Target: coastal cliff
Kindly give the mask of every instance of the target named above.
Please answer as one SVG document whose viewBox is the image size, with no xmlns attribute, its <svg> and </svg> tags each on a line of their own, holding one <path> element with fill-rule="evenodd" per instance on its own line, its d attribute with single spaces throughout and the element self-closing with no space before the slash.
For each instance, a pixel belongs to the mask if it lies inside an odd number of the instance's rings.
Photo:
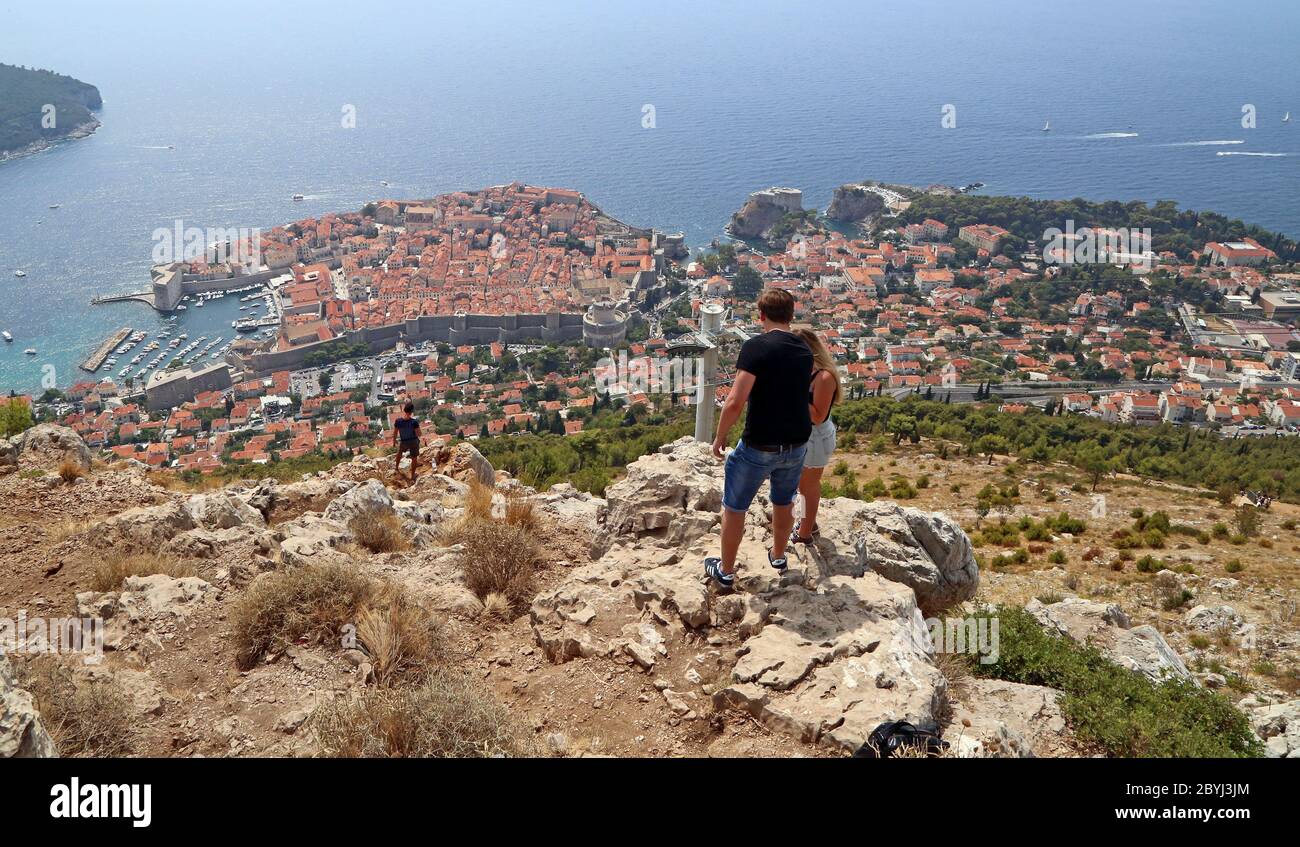
<svg viewBox="0 0 1300 847">
<path fill-rule="evenodd" d="M 867 191 L 861 184 L 846 184 L 836 188 L 831 201 L 826 211 L 826 216 L 833 220 L 844 222 L 859 222 L 882 212 L 885 207 L 883 199 L 877 194 Z"/>
<path fill-rule="evenodd" d="M 91 111 L 102 108 L 102 98 L 96 87 L 71 77 L 44 70 L 38 70 L 0 64 L 0 161 L 34 153 L 59 140 L 86 137 L 101 125 Z"/>
<path fill-rule="evenodd" d="M 775 187 L 752 193 L 742 207 L 732 217 L 730 225 L 730 233 L 736 237 L 746 239 L 765 239 L 771 230 L 788 215 L 802 213 L 802 193 L 799 189 Z"/>
<path fill-rule="evenodd" d="M 795 234 L 820 230 L 817 210 L 805 210 L 802 206 L 802 192 L 798 189 L 773 187 L 750 195 L 745 204 L 732 217 L 727 230 L 732 236 L 747 240 L 762 242 L 771 249 L 782 249 Z"/>
</svg>

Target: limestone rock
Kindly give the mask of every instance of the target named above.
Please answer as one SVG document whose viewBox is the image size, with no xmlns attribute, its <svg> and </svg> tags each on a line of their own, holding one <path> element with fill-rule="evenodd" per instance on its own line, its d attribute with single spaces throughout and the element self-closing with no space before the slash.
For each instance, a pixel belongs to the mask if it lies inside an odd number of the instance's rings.
<svg viewBox="0 0 1300 847">
<path fill-rule="evenodd" d="M 860 577 L 836 576 L 825 580 L 814 593 L 796 585 L 777 590 L 767 598 L 772 607 L 767 623 L 743 645 L 744 654 L 732 670 L 732 684 L 715 693 L 715 706 L 745 710 L 765 725 L 807 741 L 825 743 L 856 750 L 876 726 L 887 720 L 906 720 L 924 728 L 936 728 L 946 697 L 947 681 L 935 667 L 924 622 L 912 591 L 871 572 Z"/>
<path fill-rule="evenodd" d="M 975 596 L 979 582 L 979 572 L 970 540 L 959 526 L 944 514 L 925 512 L 888 502 L 862 502 L 837 498 L 825 501 L 818 517 L 820 534 L 815 543 L 816 554 L 825 558 L 830 573 L 860 573 L 869 569 L 890 580 L 910 586 L 915 591 L 919 605 L 927 613 L 934 613 Z"/>
<path fill-rule="evenodd" d="M 7 658 L 0 653 L 0 759 L 11 758 L 52 758 L 58 755 L 54 742 L 42 724 L 31 694 L 24 689 L 18 688 Z"/>
<path fill-rule="evenodd" d="M 1242 616 L 1238 614 L 1232 606 L 1226 605 L 1212 606 L 1198 605 L 1188 611 L 1184 618 L 1184 624 L 1189 627 L 1204 632 L 1211 632 L 1223 629 L 1236 630 L 1244 623 Z"/>
<path fill-rule="evenodd" d="M 550 490 L 537 498 L 537 504 L 540 510 L 561 521 L 588 527 L 593 529 L 605 519 L 607 508 L 606 500 L 580 491 L 567 482 L 553 485 Z"/>
<path fill-rule="evenodd" d="M 348 563 L 351 559 L 337 548 L 353 540 L 352 533 L 346 526 L 331 520 L 308 514 L 277 528 L 276 534 L 279 539 L 279 560 L 289 566 L 309 564 Z"/>
<path fill-rule="evenodd" d="M 218 530 L 244 526 L 261 527 L 265 525 L 262 513 L 244 501 L 227 492 L 217 492 L 208 494 L 194 495 L 186 502 L 186 508 L 192 517 L 194 524 L 205 529 Z"/>
<path fill-rule="evenodd" d="M 1272 758 L 1300 758 L 1300 698 L 1282 703 L 1253 707 L 1248 713 L 1253 728 L 1265 743 L 1266 755 Z"/>
<path fill-rule="evenodd" d="M 162 548 L 163 552 L 185 559 L 208 559 L 217 557 L 232 544 L 252 537 L 250 532 L 241 526 L 215 531 L 198 528 L 181 533 L 164 544 Z"/>
<path fill-rule="evenodd" d="M 606 547 L 620 541 L 683 548 L 714 529 L 720 520 L 722 484 L 722 465 L 711 455 L 709 447 L 689 437 L 684 437 L 630 463 L 625 477 L 607 488 Z"/>
<path fill-rule="evenodd" d="M 954 753 L 960 757 L 1021 758 L 1068 753 L 1069 734 L 1059 703 L 1061 692 L 1051 688 L 990 679 L 975 678 L 962 682 L 962 700 L 954 709 L 952 722 L 944 738 L 954 745 Z"/>
<path fill-rule="evenodd" d="M 325 510 L 324 518 L 348 527 L 354 520 L 374 520 L 395 514 L 392 496 L 378 479 L 371 479 L 355 487 L 333 500 Z"/>
<path fill-rule="evenodd" d="M 100 547 L 152 551 L 160 549 L 172 538 L 195 527 L 193 515 L 182 501 L 170 501 L 161 505 L 135 508 L 121 513 L 99 524 L 94 531 L 94 537 Z"/>
<path fill-rule="evenodd" d="M 53 424 L 39 424 L 10 439 L 17 452 L 17 464 L 20 469 L 36 469 L 55 472 L 64 461 L 72 460 L 84 471 L 89 471 L 91 466 L 91 452 L 81 437 L 70 428 Z"/>
<path fill-rule="evenodd" d="M 196 577 L 175 578 L 162 574 L 145 576 L 129 576 L 123 582 L 123 590 L 117 598 L 117 609 L 130 620 L 135 621 L 161 616 L 187 617 L 201 601 L 216 595 L 217 589 L 209 583 Z"/>
<path fill-rule="evenodd" d="M 453 446 L 441 448 L 434 454 L 433 463 L 434 472 L 465 483 L 475 480 L 491 488 L 495 483 L 495 472 L 490 462 L 469 442 L 459 442 Z"/>
<path fill-rule="evenodd" d="M 248 494 L 247 499 L 251 506 L 262 511 L 268 522 L 281 523 L 292 520 L 307 512 L 323 512 L 333 500 L 350 490 L 356 483 L 350 480 L 313 478 L 299 482 L 282 485 L 271 485 L 258 488 Z"/>
<path fill-rule="evenodd" d="M 1075 598 L 1069 598 L 1047 606 L 1034 599 L 1024 608 L 1047 628 L 1080 643 L 1091 644 L 1116 663 L 1142 674 L 1153 681 L 1173 677 L 1197 681 L 1180 657 L 1153 626 L 1131 627 L 1129 619 L 1118 606 Z"/>
</svg>

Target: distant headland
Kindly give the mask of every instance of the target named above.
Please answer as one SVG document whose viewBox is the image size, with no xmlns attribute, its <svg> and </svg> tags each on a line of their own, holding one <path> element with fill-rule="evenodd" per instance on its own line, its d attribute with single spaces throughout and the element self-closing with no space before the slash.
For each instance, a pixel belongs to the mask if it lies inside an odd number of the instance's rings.
<svg viewBox="0 0 1300 847">
<path fill-rule="evenodd" d="M 0 162 L 38 152 L 60 140 L 86 137 L 101 125 L 92 112 L 103 107 L 99 89 L 94 86 L 71 77 L 50 71 L 0 64 Z"/>
</svg>

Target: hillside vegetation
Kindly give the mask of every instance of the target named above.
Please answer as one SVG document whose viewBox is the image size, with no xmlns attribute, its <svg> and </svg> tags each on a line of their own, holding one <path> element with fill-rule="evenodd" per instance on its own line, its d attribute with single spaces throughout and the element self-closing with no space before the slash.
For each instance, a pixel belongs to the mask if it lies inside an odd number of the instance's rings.
<svg viewBox="0 0 1300 847">
<path fill-rule="evenodd" d="M 94 120 L 91 111 L 103 107 L 98 88 L 73 78 L 50 71 L 0 64 L 0 153 L 17 150 L 38 141 L 57 139 Z M 42 126 L 43 109 L 48 104 L 54 107 L 55 127 Z"/>
<path fill-rule="evenodd" d="M 1277 253 L 1280 259 L 1294 261 L 1300 257 L 1296 243 L 1279 234 L 1215 213 L 1179 209 L 1174 201 L 1164 200 L 1148 205 L 1140 201 L 1124 202 L 1117 201 L 1093 202 L 1077 198 L 1070 200 L 1038 200 L 1025 197 L 1001 197 L 970 195 L 943 196 L 925 195 L 915 199 L 899 219 L 906 223 L 917 223 L 931 217 L 945 222 L 954 230 L 972 223 L 994 224 L 1005 228 L 1022 241 L 1041 241 L 1045 230 L 1053 227 L 1063 229 L 1069 219 L 1077 227 L 1116 227 L 1151 228 L 1152 248 L 1157 252 L 1169 250 L 1184 258 L 1210 241 L 1227 241 L 1251 236 Z"/>
</svg>

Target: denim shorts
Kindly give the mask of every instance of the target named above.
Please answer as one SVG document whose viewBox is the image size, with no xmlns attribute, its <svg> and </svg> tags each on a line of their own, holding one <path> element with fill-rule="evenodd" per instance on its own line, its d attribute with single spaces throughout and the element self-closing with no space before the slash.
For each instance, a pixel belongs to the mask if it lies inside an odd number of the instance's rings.
<svg viewBox="0 0 1300 847">
<path fill-rule="evenodd" d="M 726 459 L 723 504 L 729 510 L 737 512 L 747 511 L 763 482 L 770 481 L 770 500 L 774 506 L 786 506 L 792 503 L 796 494 L 803 467 L 807 444 L 776 453 L 757 450 L 746 445 L 742 439 Z"/>
<path fill-rule="evenodd" d="M 824 468 L 828 465 L 836 445 L 836 428 L 833 421 L 829 418 L 822 423 L 814 426 L 807 447 L 804 466 L 808 468 Z"/>
</svg>

